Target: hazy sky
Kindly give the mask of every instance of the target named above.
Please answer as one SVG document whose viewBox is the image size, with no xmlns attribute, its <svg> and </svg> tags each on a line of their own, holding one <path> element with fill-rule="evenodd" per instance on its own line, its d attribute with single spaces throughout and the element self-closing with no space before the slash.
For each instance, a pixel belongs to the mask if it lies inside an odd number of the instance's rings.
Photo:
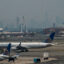
<svg viewBox="0 0 64 64">
<path fill-rule="evenodd" d="M 29 28 L 30 26 L 33 27 L 31 26 L 36 27 L 42 27 L 46 25 L 48 28 L 48 26 L 52 26 L 52 23 L 55 22 L 55 17 L 57 16 L 64 17 L 64 0 L 0 0 L 0 22 L 4 22 L 4 25 L 6 23 L 7 24 L 11 24 L 12 22 L 12 24 L 16 22 L 16 17 L 19 17 L 20 18 L 20 22 L 22 22 L 22 16 L 25 16 L 25 20 Z M 48 19 L 48 22 L 45 20 Z M 50 22 L 49 24 L 47 23 Z"/>
</svg>

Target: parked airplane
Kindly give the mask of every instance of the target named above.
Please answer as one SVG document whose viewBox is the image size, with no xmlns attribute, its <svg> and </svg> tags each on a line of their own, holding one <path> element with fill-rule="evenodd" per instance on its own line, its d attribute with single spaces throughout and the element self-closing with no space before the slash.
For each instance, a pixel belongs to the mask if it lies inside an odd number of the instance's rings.
<svg viewBox="0 0 64 64">
<path fill-rule="evenodd" d="M 10 53 L 11 49 L 11 44 L 9 43 L 7 47 L 7 51 L 6 51 L 2 54 L 0 54 L 0 61 L 8 59 L 8 61 L 14 60 L 13 61 L 20 56 L 18 55 L 16 55 L 10 56 L 11 51 Z"/>
<path fill-rule="evenodd" d="M 17 43 L 19 42 L 15 43 L 11 43 L 11 45 L 12 49 L 24 51 L 28 51 L 28 48 L 41 48 L 48 47 L 54 45 L 56 45 L 51 42 L 53 41 L 55 34 L 55 32 L 52 32 L 49 37 L 50 38 L 48 38 L 43 42 L 23 42 Z M 10 43 L 0 43 L 0 47 L 8 47 L 6 46 Z"/>
</svg>

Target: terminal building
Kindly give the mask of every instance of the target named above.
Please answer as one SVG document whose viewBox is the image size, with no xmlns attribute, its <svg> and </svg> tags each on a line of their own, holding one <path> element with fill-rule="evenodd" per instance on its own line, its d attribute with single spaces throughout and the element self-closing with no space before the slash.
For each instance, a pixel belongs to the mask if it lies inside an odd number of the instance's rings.
<svg viewBox="0 0 64 64">
<path fill-rule="evenodd" d="M 52 32 L 50 31 L 55 31 L 56 32 L 56 36 L 64 35 L 64 28 L 60 27 L 58 28 L 47 28 L 43 29 L 43 34 L 50 34 Z"/>
<path fill-rule="evenodd" d="M 0 28 L 0 32 L 3 32 L 4 29 L 2 28 Z"/>
</svg>

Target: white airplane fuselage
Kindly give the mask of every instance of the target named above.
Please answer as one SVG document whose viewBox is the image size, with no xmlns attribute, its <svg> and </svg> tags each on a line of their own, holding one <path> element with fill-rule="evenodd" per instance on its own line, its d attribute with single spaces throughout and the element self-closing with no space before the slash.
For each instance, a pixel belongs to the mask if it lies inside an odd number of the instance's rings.
<svg viewBox="0 0 64 64">
<path fill-rule="evenodd" d="M 40 42 L 22 42 L 21 45 L 21 47 L 30 48 L 42 48 L 54 45 L 52 43 L 48 43 Z M 0 47 L 7 47 L 9 43 L 7 42 L 2 42 L 1 44 L 0 42 Z M 21 43 L 17 42 L 11 42 L 11 47 L 15 47 L 19 45 Z"/>
</svg>

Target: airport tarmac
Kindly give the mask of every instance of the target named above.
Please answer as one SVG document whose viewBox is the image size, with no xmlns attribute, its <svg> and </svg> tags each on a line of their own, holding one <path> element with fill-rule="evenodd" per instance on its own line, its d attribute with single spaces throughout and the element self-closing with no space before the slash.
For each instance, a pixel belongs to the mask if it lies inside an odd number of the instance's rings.
<svg viewBox="0 0 64 64">
<path fill-rule="evenodd" d="M 0 61 L 0 64 L 34 64 L 33 60 L 35 59 L 33 58 L 40 58 L 41 59 L 41 63 L 37 63 L 40 64 L 64 64 L 64 44 L 57 44 L 57 45 L 46 48 L 42 48 L 34 49 L 29 49 L 29 52 L 23 52 L 19 53 L 20 55 L 20 56 L 14 63 L 12 62 L 9 63 L 8 60 Z M 47 60 L 43 60 L 43 54 L 44 52 L 48 52 L 49 54 L 49 59 Z"/>
</svg>

